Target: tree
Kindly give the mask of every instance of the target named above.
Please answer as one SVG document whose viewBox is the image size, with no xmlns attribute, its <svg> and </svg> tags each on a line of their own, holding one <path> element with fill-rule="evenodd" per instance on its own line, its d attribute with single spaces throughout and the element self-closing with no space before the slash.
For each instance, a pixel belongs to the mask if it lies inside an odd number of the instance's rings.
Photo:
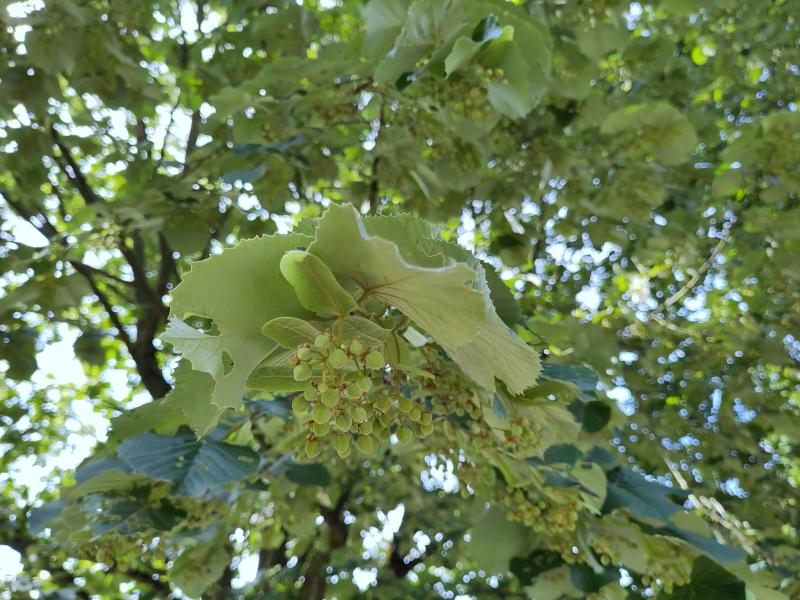
<svg viewBox="0 0 800 600">
<path fill-rule="evenodd" d="M 490 0 L 209 0 L 183 1 L 48 0 L 4 4 L 0 82 L 0 261 L 4 293 L 0 300 L 2 492 L 0 543 L 19 553 L 22 571 L 2 584 L 4 597 L 115 597 L 302 598 L 530 597 L 791 598 L 800 595 L 798 416 L 800 151 L 798 5 L 791 2 L 736 3 L 726 0 L 579 3 Z M 84 372 L 73 380 L 45 378 L 47 348 L 68 338 Z M 88 439 L 95 446 L 79 466 L 60 462 Z M 35 464 L 53 475 L 41 486 L 29 472 Z M 88 418 L 111 421 L 108 435 L 94 431 Z"/>
</svg>

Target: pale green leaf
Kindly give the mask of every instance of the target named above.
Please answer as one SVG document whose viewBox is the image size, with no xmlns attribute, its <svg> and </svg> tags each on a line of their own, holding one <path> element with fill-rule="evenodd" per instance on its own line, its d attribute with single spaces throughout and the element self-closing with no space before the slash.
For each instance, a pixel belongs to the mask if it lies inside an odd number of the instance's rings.
<svg viewBox="0 0 800 600">
<path fill-rule="evenodd" d="M 281 346 L 288 349 L 294 349 L 304 344 L 311 344 L 319 331 L 309 323 L 301 319 L 290 317 L 277 317 L 264 324 L 262 328 L 262 333 L 273 340 Z"/>
<path fill-rule="evenodd" d="M 299 382 L 294 379 L 292 367 L 284 366 L 265 366 L 256 368 L 251 374 L 247 381 L 247 387 L 253 389 L 270 392 L 291 392 L 304 390 L 305 382 Z"/>
<path fill-rule="evenodd" d="M 188 360 L 181 360 L 174 373 L 175 383 L 173 390 L 167 395 L 163 401 L 165 405 L 179 408 L 185 416 L 186 421 L 195 433 L 199 435 L 204 435 L 213 429 L 224 410 L 211 402 L 214 385 L 214 380 L 210 374 L 192 369 Z"/>
<path fill-rule="evenodd" d="M 283 256 L 280 262 L 280 269 L 282 274 L 294 289 L 302 305 L 308 309 L 323 317 L 337 316 L 342 317 L 358 307 L 351 295 L 340 285 L 331 271 L 319 257 L 304 251 L 290 251 Z"/>
<path fill-rule="evenodd" d="M 220 578 L 230 562 L 230 557 L 226 550 L 225 539 L 215 539 L 187 549 L 177 558 L 169 572 L 170 581 L 186 595 L 199 598 L 207 588 Z"/>
<path fill-rule="evenodd" d="M 215 380 L 212 401 L 219 409 L 240 408 L 247 379 L 255 366 L 262 362 L 276 347 L 275 342 L 260 333 L 263 324 L 277 317 L 292 316 L 302 318 L 312 316 L 299 303 L 293 289 L 280 275 L 279 262 L 284 253 L 308 243 L 308 238 L 297 234 L 282 236 L 266 236 L 244 241 L 220 254 L 194 264 L 174 291 L 171 313 L 174 317 L 181 318 L 197 315 L 212 319 L 219 333 L 215 336 L 195 337 L 183 328 L 179 330 L 180 336 L 172 341 L 181 346 L 194 369 L 209 372 Z M 226 357 L 232 364 L 226 365 Z"/>
<path fill-rule="evenodd" d="M 469 552 L 478 567 L 489 573 L 505 572 L 509 567 L 510 560 L 515 556 L 524 554 L 527 548 L 527 530 L 523 525 L 511 521 L 507 518 L 504 510 L 493 507 L 486 510 L 480 511 L 474 520 L 469 548 Z"/>
<path fill-rule="evenodd" d="M 316 240 L 309 246 L 309 251 L 324 258 L 335 275 L 352 279 L 368 294 L 396 307 L 411 318 L 441 344 L 460 345 L 473 338 L 481 327 L 484 317 L 484 300 L 482 294 L 470 286 L 477 280 L 477 273 L 463 263 L 453 263 L 437 268 L 417 267 L 406 262 L 394 243 L 370 236 L 366 231 L 355 209 L 351 206 L 331 205 L 319 221 Z"/>
<path fill-rule="evenodd" d="M 384 328 L 370 320 L 355 315 L 344 318 L 343 336 L 345 340 L 358 339 L 364 343 L 369 347 L 382 346 L 388 339 L 391 334 L 390 330 Z"/>
</svg>

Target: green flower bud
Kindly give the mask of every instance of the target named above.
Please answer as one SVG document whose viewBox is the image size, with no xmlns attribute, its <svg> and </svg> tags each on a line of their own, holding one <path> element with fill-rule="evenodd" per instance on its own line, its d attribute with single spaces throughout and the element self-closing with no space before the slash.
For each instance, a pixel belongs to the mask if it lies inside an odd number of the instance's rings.
<svg viewBox="0 0 800 600">
<path fill-rule="evenodd" d="M 318 334 L 314 339 L 314 346 L 322 350 L 326 350 L 330 348 L 331 342 L 330 337 L 326 334 Z"/>
<path fill-rule="evenodd" d="M 362 423 L 366 421 L 367 417 L 367 412 L 362 406 L 358 406 L 353 409 L 352 414 L 353 420 L 358 423 Z"/>
<path fill-rule="evenodd" d="M 369 436 L 364 435 L 360 435 L 357 439 L 356 443 L 359 449 L 366 454 L 371 454 L 373 450 L 374 444 L 373 438 Z"/>
<path fill-rule="evenodd" d="M 385 359 L 382 353 L 378 351 L 374 350 L 366 354 L 365 361 L 365 365 L 368 369 L 377 370 L 382 370 L 385 366 Z"/>
<path fill-rule="evenodd" d="M 351 451 L 350 440 L 348 436 L 340 435 L 334 437 L 333 444 L 335 449 L 337 453 L 341 458 L 345 458 L 350 455 Z"/>
<path fill-rule="evenodd" d="M 365 421 L 359 425 L 358 430 L 361 434 L 367 435 L 373 432 L 373 423 L 370 421 Z"/>
<path fill-rule="evenodd" d="M 304 387 L 303 394 L 304 398 L 308 401 L 312 401 L 316 399 L 318 394 L 317 389 L 310 383 Z"/>
<path fill-rule="evenodd" d="M 343 368 L 349 362 L 349 358 L 345 351 L 339 348 L 335 348 L 330 354 L 328 358 L 328 361 L 331 366 L 337 369 Z"/>
<path fill-rule="evenodd" d="M 351 399 L 355 399 L 360 398 L 362 394 L 362 390 L 356 383 L 348 385 L 345 389 L 345 394 L 347 398 Z"/>
<path fill-rule="evenodd" d="M 300 364 L 293 368 L 293 376 L 296 381 L 304 381 L 310 378 L 312 373 L 311 369 L 308 365 L 304 364 Z"/>
<path fill-rule="evenodd" d="M 413 405 L 413 401 L 409 398 L 401 396 L 398 401 L 398 407 L 402 412 L 407 413 L 412 409 Z"/>
<path fill-rule="evenodd" d="M 296 413 L 303 413 L 307 410 L 308 404 L 304 397 L 300 396 L 295 396 L 292 401 L 292 410 Z"/>
<path fill-rule="evenodd" d="M 363 350 L 363 345 L 358 339 L 354 339 L 350 341 L 348 349 L 351 355 L 359 355 Z"/>
<path fill-rule="evenodd" d="M 391 408 L 392 404 L 391 399 L 387 396 L 383 395 L 378 398 L 375 403 L 375 407 L 380 411 L 385 413 Z"/>
<path fill-rule="evenodd" d="M 399 441 L 404 444 L 411 442 L 414 438 L 414 435 L 411 429 L 405 426 L 401 426 L 396 430 L 396 435 Z"/>
<path fill-rule="evenodd" d="M 330 422 L 322 423 L 317 423 L 315 422 L 311 424 L 311 430 L 319 437 L 323 437 L 327 435 L 330 431 L 331 427 Z"/>
<path fill-rule="evenodd" d="M 372 387 L 372 380 L 367 377 L 361 377 L 356 382 L 360 389 L 364 392 L 368 392 Z"/>
<path fill-rule="evenodd" d="M 301 346 L 297 351 L 297 358 L 302 361 L 308 361 L 312 355 L 312 351 L 306 346 Z"/>
<path fill-rule="evenodd" d="M 327 423 L 330 419 L 332 415 L 332 411 L 328 407 L 321 405 L 318 406 L 313 409 L 313 418 L 316 423 Z"/>
<path fill-rule="evenodd" d="M 388 427 L 394 420 L 394 416 L 388 413 L 380 413 L 377 418 L 378 422 L 384 427 Z"/>
<path fill-rule="evenodd" d="M 333 408 L 338 404 L 340 399 L 339 392 L 337 389 L 327 389 L 320 395 L 320 399 L 323 404 L 328 407 Z"/>
<path fill-rule="evenodd" d="M 349 412 L 345 412 L 337 416 L 335 423 L 338 428 L 343 431 L 349 431 L 352 425 L 353 419 Z"/>
<path fill-rule="evenodd" d="M 307 442 L 304 449 L 306 456 L 310 459 L 315 458 L 320 455 L 321 451 L 321 445 L 318 440 L 314 439 Z"/>
</svg>

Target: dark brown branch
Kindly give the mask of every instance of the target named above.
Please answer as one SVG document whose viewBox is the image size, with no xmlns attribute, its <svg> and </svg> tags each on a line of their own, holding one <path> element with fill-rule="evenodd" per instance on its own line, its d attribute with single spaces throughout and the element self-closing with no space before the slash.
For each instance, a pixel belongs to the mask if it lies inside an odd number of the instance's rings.
<svg viewBox="0 0 800 600">
<path fill-rule="evenodd" d="M 350 498 L 353 489 L 350 485 L 340 496 L 333 508 L 320 507 L 320 511 L 328 527 L 328 544 L 325 550 L 316 551 L 311 557 L 305 572 L 305 580 L 298 596 L 300 600 L 320 600 L 324 597 L 326 586 L 326 575 L 325 571 L 333 551 L 345 545 L 347 540 L 347 527 L 342 519 L 342 514 L 346 505 Z"/>
<path fill-rule="evenodd" d="M 70 150 L 63 142 L 59 134 L 53 125 L 50 126 L 50 131 L 54 141 L 60 152 L 60 156 L 67 165 L 56 157 L 56 159 L 62 170 L 79 192 L 87 204 L 97 203 L 99 198 L 88 183 L 85 177 L 71 154 Z"/>
<path fill-rule="evenodd" d="M 160 264 L 156 287 L 156 292 L 159 296 L 163 296 L 167 291 L 170 280 L 173 276 L 177 277 L 176 265 L 173 256 L 173 251 L 163 234 L 158 233 L 160 256 Z"/>
<path fill-rule="evenodd" d="M 168 142 L 171 134 L 174 123 L 174 116 L 180 105 L 180 94 L 171 109 L 168 123 L 165 131 L 164 138 L 152 171 L 153 175 L 155 175 L 164 160 Z M 182 45 L 182 49 L 187 46 Z"/>
<path fill-rule="evenodd" d="M 199 109 L 192 112 L 189 133 L 187 139 L 184 156 L 184 163 L 181 171 L 184 173 L 189 169 L 189 162 L 190 156 L 195 150 L 197 143 L 201 121 Z"/>
<path fill-rule="evenodd" d="M 213 229 L 206 245 L 200 256 L 200 260 L 204 260 L 210 256 L 213 241 L 218 240 L 218 237 L 222 230 L 231 212 L 230 210 L 220 214 L 220 217 L 218 222 Z"/>
<path fill-rule="evenodd" d="M 143 384 L 154 398 L 163 397 L 171 389 L 160 371 L 153 343 L 156 331 L 165 317 L 167 310 L 160 299 L 160 295 L 156 296 L 157 300 L 153 302 L 153 292 L 146 283 L 146 274 L 143 269 L 144 253 L 142 242 L 136 232 L 134 238 L 135 249 L 126 249 L 123 243 L 121 248 L 133 270 L 135 277 L 134 282 L 129 282 L 84 264 L 80 261 L 67 259 L 69 264 L 86 279 L 91 289 L 100 302 L 117 332 L 115 336 L 125 345 L 135 363 Z M 94 274 L 101 274 L 134 287 L 138 301 L 145 309 L 145 314 L 138 324 L 136 341 L 132 339 L 124 327 L 109 298 L 99 286 Z M 56 243 L 65 248 L 69 247 L 66 240 L 46 218 L 43 214 L 29 210 L 24 204 L 14 199 L 7 188 L 0 187 L 0 191 L 6 202 L 18 215 L 26 220 L 39 231 L 52 243 Z"/>
<path fill-rule="evenodd" d="M 375 154 L 371 167 L 371 177 L 368 197 L 370 213 L 374 212 L 377 208 L 380 187 L 379 176 L 381 157 L 378 153 L 378 140 L 383 126 L 384 118 L 384 104 L 382 103 L 379 115 L 375 143 L 373 150 Z"/>
<path fill-rule="evenodd" d="M 81 263 L 74 264 L 70 263 L 75 269 L 85 277 L 95 296 L 96 296 L 107 313 L 110 321 L 117 330 L 116 337 L 124 343 L 129 352 L 133 353 L 134 346 L 132 341 L 115 311 L 113 305 L 103 291 L 100 289 L 90 271 Z"/>
</svg>

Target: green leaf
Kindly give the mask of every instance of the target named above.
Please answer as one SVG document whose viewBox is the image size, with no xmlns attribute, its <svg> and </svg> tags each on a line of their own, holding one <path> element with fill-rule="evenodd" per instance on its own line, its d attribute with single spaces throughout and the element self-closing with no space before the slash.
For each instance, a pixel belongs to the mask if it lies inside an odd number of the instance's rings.
<svg viewBox="0 0 800 600">
<path fill-rule="evenodd" d="M 32 510 L 27 520 L 27 525 L 28 529 L 33 535 L 37 535 L 43 532 L 46 528 L 50 527 L 52 522 L 60 516 L 65 505 L 65 499 L 59 499 L 44 504 Z"/>
<path fill-rule="evenodd" d="M 5 360 L 8 366 L 5 372 L 6 377 L 20 381 L 28 380 L 36 371 L 38 367 L 36 359 L 36 347 L 37 337 L 35 332 L 27 328 L 22 328 L 7 332 L 0 331 L 0 360 Z"/>
<path fill-rule="evenodd" d="M 486 389 L 494 391 L 496 378 L 504 382 L 509 392 L 515 395 L 534 385 L 539 374 L 539 355 L 513 333 L 500 319 L 491 306 L 487 309 L 486 322 L 480 330 L 478 337 L 461 346 L 455 347 L 442 343 L 443 347 L 447 353 L 458 365 L 465 374 Z"/>
<path fill-rule="evenodd" d="M 602 508 L 602 513 L 608 513 L 615 508 L 623 508 L 633 513 L 646 517 L 667 521 L 671 515 L 681 510 L 681 506 L 670 500 L 672 496 L 685 496 L 684 492 L 670 488 L 648 481 L 640 474 L 628 469 L 621 468 L 608 473 L 608 484 L 606 500 Z"/>
<path fill-rule="evenodd" d="M 358 307 L 351 295 L 340 285 L 331 271 L 319 257 L 304 251 L 290 251 L 283 256 L 280 262 L 280 271 L 294 289 L 302 306 L 324 317 L 336 316 L 343 317 Z"/>
<path fill-rule="evenodd" d="M 224 411 L 211 402 L 214 379 L 206 372 L 197 371 L 192 369 L 188 360 L 181 360 L 174 373 L 175 385 L 173 389 L 165 398 L 163 402 L 167 405 L 179 408 L 185 417 L 185 422 L 199 435 L 204 435 L 213 429 Z"/>
<path fill-rule="evenodd" d="M 498 315 L 507 326 L 512 327 L 523 322 L 523 314 L 509 288 L 491 267 L 484 265 L 487 284 L 490 291 L 491 300 Z"/>
<path fill-rule="evenodd" d="M 668 526 L 661 529 L 664 533 L 684 540 L 714 560 L 723 563 L 735 563 L 742 560 L 746 557 L 745 553 L 741 549 L 721 544 L 712 538 L 693 531 L 689 531 L 669 524 Z"/>
<path fill-rule="evenodd" d="M 293 461 L 288 461 L 280 471 L 291 481 L 300 485 L 309 486 L 327 486 L 331 481 L 331 477 L 330 473 L 326 467 L 318 463 L 301 463 Z"/>
<path fill-rule="evenodd" d="M 278 317 L 264 324 L 261 331 L 266 336 L 270 338 L 283 347 L 289 349 L 293 349 L 305 344 L 312 344 L 315 337 L 319 334 L 319 330 L 306 321 L 297 318 L 289 317 Z"/>
<path fill-rule="evenodd" d="M 218 581 L 230 563 L 231 558 L 226 550 L 225 539 L 217 538 L 209 542 L 201 543 L 185 550 L 175 561 L 169 572 L 169 580 L 188 596 L 200 598 L 209 586 Z"/>
<path fill-rule="evenodd" d="M 109 433 L 109 444 L 113 446 L 125 439 L 149 431 L 168 434 L 174 432 L 182 425 L 188 424 L 188 419 L 179 403 L 166 402 L 165 400 L 158 400 L 137 407 L 111 420 L 111 429 Z"/>
<path fill-rule="evenodd" d="M 578 388 L 580 392 L 593 396 L 596 390 L 599 380 L 595 371 L 588 367 L 577 365 L 563 365 L 550 362 L 546 362 L 542 364 L 542 375 L 548 378 L 566 381 L 573 383 Z"/>
<path fill-rule="evenodd" d="M 657 160 L 668 166 L 675 166 L 687 162 L 698 143 L 698 139 L 693 126 L 686 116 L 676 108 L 664 102 L 649 103 L 628 105 L 609 114 L 603 122 L 600 129 L 601 133 L 608 135 L 627 133 L 636 140 L 637 146 L 654 155 Z"/>
<path fill-rule="evenodd" d="M 245 183 L 250 183 L 259 179 L 266 173 L 267 165 L 263 163 L 249 169 L 245 169 L 228 171 L 222 174 L 221 179 L 224 183 L 232 185 L 238 182 Z"/>
<path fill-rule="evenodd" d="M 349 316 L 344 319 L 344 325 L 343 334 L 344 340 L 359 339 L 368 347 L 382 346 L 389 338 L 391 331 L 382 327 L 374 322 L 359 316 Z"/>
<path fill-rule="evenodd" d="M 390 218 L 362 220 L 352 206 L 332 205 L 319 221 L 316 239 L 308 250 L 323 257 L 336 276 L 353 280 L 372 296 L 395 306 L 410 317 L 436 341 L 470 378 L 487 389 L 495 390 L 495 378 L 501 379 L 514 394 L 534 384 L 539 372 L 538 354 L 518 338 L 498 317 L 492 304 L 488 285 L 480 262 L 463 249 L 440 241 L 420 238 L 427 230 L 413 225 L 405 218 L 399 219 L 398 228 L 390 236 L 391 241 L 370 235 L 376 232 L 386 232 L 392 222 Z M 409 262 L 424 263 L 419 267 Z"/>
<path fill-rule="evenodd" d="M 220 334 L 212 336 L 194 334 L 181 326 L 176 330 L 177 336 L 173 339 L 168 333 L 163 337 L 175 346 L 192 364 L 193 369 L 207 372 L 215 379 L 211 400 L 219 409 L 242 407 L 242 398 L 248 378 L 254 367 L 263 361 L 276 347 L 275 342 L 261 334 L 262 325 L 276 317 L 294 317 L 303 318 L 311 316 L 299 303 L 293 289 L 280 275 L 279 262 L 285 252 L 307 244 L 309 240 L 304 236 L 293 234 L 282 236 L 267 236 L 246 240 L 220 254 L 194 264 L 173 292 L 171 315 L 180 319 L 194 314 L 212 319 Z M 226 366 L 225 356 L 232 364 Z"/>
<path fill-rule="evenodd" d="M 480 510 L 473 522 L 471 538 L 468 548 L 469 553 L 477 565 L 488 573 L 504 572 L 508 570 L 511 559 L 524 553 L 528 545 L 527 540 L 527 531 L 525 527 L 508 519 L 505 511 L 499 508 L 493 507 L 486 510 Z"/>
<path fill-rule="evenodd" d="M 227 483 L 244 479 L 255 473 L 259 465 L 259 456 L 250 449 L 210 440 L 197 440 L 193 434 L 185 430 L 174 436 L 163 436 L 146 433 L 127 439 L 119 445 L 118 454 L 132 469 L 143 473 L 153 479 L 172 482 L 176 493 L 189 496 L 200 496 L 214 488 Z"/>
<path fill-rule="evenodd" d="M 525 586 L 529 585 L 536 579 L 538 575 L 560 565 L 564 562 L 560 554 L 556 552 L 548 550 L 536 550 L 526 557 L 514 557 L 510 562 L 510 570 L 519 580 L 521 585 Z"/>
<path fill-rule="evenodd" d="M 82 511 L 91 517 L 90 525 L 94 540 L 112 532 L 123 536 L 136 534 L 150 530 L 164 532 L 172 530 L 186 515 L 185 511 L 176 507 L 167 500 L 163 500 L 159 505 L 152 506 L 127 498 L 106 498 L 95 495 L 87 497 L 81 506 Z"/>
<path fill-rule="evenodd" d="M 572 444 L 556 444 L 558 445 L 551 446 L 545 450 L 543 458 L 544 463 L 552 464 L 556 463 L 560 463 L 572 466 L 580 456 L 580 450 Z"/>
<path fill-rule="evenodd" d="M 595 22 L 592 26 L 583 26 L 576 29 L 576 39 L 579 50 L 587 57 L 595 61 L 599 60 L 609 53 L 622 47 L 628 39 L 628 31 L 612 22 Z"/>
<path fill-rule="evenodd" d="M 586 402 L 579 400 L 575 400 L 569 406 L 570 411 L 581 424 L 583 431 L 590 433 L 595 433 L 604 428 L 609 421 L 611 416 L 611 406 L 606 402 L 598 400 L 593 400 Z"/>
<path fill-rule="evenodd" d="M 570 565 L 570 578 L 573 585 L 578 589 L 586 594 L 590 594 L 596 592 L 605 585 L 620 578 L 619 571 L 615 569 L 604 569 L 601 573 L 597 573 L 589 566 L 585 564 Z"/>
<path fill-rule="evenodd" d="M 410 3 L 405 0 L 371 0 L 367 5 L 365 16 L 365 28 L 366 32 L 364 53 L 370 60 L 377 61 L 383 59 L 392 47 L 395 39 L 402 29 L 406 21 L 406 14 Z"/>
<path fill-rule="evenodd" d="M 464 25 L 465 2 L 449 0 L 414 0 L 410 5 L 404 19 L 402 28 L 388 56 L 381 61 L 375 70 L 375 78 L 379 83 L 394 84 L 404 73 L 416 71 L 418 61 L 431 54 L 436 48 L 444 43 Z"/>
<path fill-rule="evenodd" d="M 691 580 L 688 585 L 677 588 L 670 594 L 666 594 L 661 597 L 670 600 L 744 600 L 746 596 L 745 584 L 734 575 L 730 573 L 705 556 L 698 556 L 694 561 L 692 568 Z"/>
<path fill-rule="evenodd" d="M 405 261 L 394 243 L 368 235 L 355 208 L 349 205 L 331 205 L 319 220 L 316 238 L 307 250 L 323 258 L 336 276 L 352 279 L 369 295 L 395 306 L 411 318 L 441 344 L 460 345 L 476 336 L 484 320 L 484 300 L 480 292 L 469 286 L 477 280 L 478 274 L 463 263 L 451 263 L 438 268 L 416 267 Z"/>
<path fill-rule="evenodd" d="M 475 55 L 484 43 L 483 41 L 476 41 L 467 37 L 460 37 L 455 43 L 451 51 L 445 60 L 445 72 L 448 76 L 459 69 L 470 61 Z"/>
<path fill-rule="evenodd" d="M 289 392 L 300 391 L 304 389 L 306 382 L 302 381 L 296 381 L 293 376 L 293 369 L 289 366 L 265 366 L 254 369 L 247 381 L 247 387 L 253 389 L 270 392 Z"/>
</svg>

